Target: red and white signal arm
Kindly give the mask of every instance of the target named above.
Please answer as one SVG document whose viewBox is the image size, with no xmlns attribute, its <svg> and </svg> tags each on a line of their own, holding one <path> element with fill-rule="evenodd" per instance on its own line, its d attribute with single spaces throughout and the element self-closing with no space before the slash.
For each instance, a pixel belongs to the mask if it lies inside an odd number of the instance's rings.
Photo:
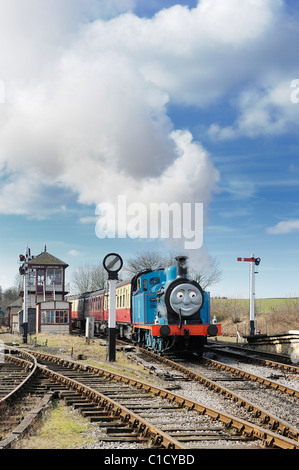
<svg viewBox="0 0 299 470">
<path fill-rule="evenodd" d="M 260 264 L 261 260 L 262 259 L 258 257 L 258 258 L 253 257 L 249 258 L 243 258 L 239 257 L 238 256 L 237 261 L 253 262 L 258 266 Z"/>
</svg>

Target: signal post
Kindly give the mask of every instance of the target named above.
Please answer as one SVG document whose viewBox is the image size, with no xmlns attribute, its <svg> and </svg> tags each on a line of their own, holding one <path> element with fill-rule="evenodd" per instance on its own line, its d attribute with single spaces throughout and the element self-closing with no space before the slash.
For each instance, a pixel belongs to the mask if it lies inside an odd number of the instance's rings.
<svg viewBox="0 0 299 470">
<path fill-rule="evenodd" d="M 106 255 L 103 261 L 103 268 L 107 271 L 108 275 L 109 287 L 109 307 L 108 330 L 109 356 L 109 361 L 115 361 L 116 353 L 115 355 L 116 347 L 116 283 L 118 279 L 118 273 L 121 269 L 123 265 L 123 261 L 119 254 L 111 253 Z"/>
<path fill-rule="evenodd" d="M 30 254 L 30 250 L 27 244 L 25 251 L 25 255 L 21 254 L 19 256 L 19 261 L 24 264 L 19 268 L 19 273 L 24 276 L 23 285 L 24 285 L 24 289 L 23 312 L 23 343 L 27 345 L 28 333 L 28 282 L 29 270 L 28 263 L 31 258 Z"/>
<path fill-rule="evenodd" d="M 261 259 L 259 258 L 255 258 L 253 253 L 250 258 L 237 258 L 237 261 L 240 261 L 251 262 L 250 277 L 250 336 L 253 336 L 255 333 L 255 266 L 259 266 Z"/>
</svg>

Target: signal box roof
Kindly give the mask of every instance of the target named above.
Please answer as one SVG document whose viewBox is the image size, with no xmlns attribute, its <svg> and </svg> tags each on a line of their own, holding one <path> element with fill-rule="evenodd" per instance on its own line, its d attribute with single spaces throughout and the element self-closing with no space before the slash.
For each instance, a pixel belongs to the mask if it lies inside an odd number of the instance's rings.
<svg viewBox="0 0 299 470">
<path fill-rule="evenodd" d="M 52 255 L 46 251 L 45 251 L 40 254 L 29 261 L 28 264 L 32 266 L 57 266 L 68 267 L 68 264 L 62 261 L 56 257 Z"/>
</svg>

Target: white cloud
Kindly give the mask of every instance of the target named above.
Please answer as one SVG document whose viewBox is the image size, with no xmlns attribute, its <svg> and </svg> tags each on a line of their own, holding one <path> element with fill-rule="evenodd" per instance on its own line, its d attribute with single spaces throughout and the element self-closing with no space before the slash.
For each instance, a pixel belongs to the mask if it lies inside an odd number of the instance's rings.
<svg viewBox="0 0 299 470">
<path fill-rule="evenodd" d="M 67 208 L 61 201 L 67 200 L 69 196 L 64 188 L 59 185 L 50 184 L 45 181 L 41 181 L 40 178 L 21 169 L 21 171 L 10 175 L 5 182 L 3 180 L 0 190 L 0 214 L 7 214 L 25 215 L 37 219 L 46 219 L 55 214 L 60 214 L 66 212 Z"/>
<path fill-rule="evenodd" d="M 79 223 L 82 224 L 96 224 L 96 223 L 98 219 L 97 217 L 93 216 L 85 216 L 87 217 L 82 217 L 79 219 Z"/>
<path fill-rule="evenodd" d="M 0 58 L 0 68 L 5 86 L 5 103 L 0 106 L 0 169 L 11 177 L 3 179 L 0 195 L 0 210 L 5 213 L 44 213 L 45 196 L 53 188 L 66 188 L 77 193 L 79 202 L 89 204 L 115 200 L 119 194 L 126 193 L 129 201 L 187 201 L 209 202 L 219 177 L 211 162 L 208 154 L 189 132 L 175 129 L 167 113 L 168 102 L 204 106 L 238 87 L 242 90 L 234 103 L 239 114 L 237 124 L 223 128 L 216 122 L 210 130 L 217 138 L 250 132 L 275 126 L 278 131 L 283 131 L 296 115 L 294 108 L 286 108 L 281 77 L 276 76 L 281 67 L 271 51 L 274 31 L 276 44 L 282 37 L 284 46 L 290 37 L 282 1 L 234 0 L 201 0 L 193 10 L 181 5 L 159 11 L 152 19 L 140 18 L 133 14 L 134 1 L 58 0 L 11 0 L 2 7 L 0 22 L 0 43 L 8 45 Z M 268 70 L 274 70 L 271 85 L 263 96 L 256 87 L 244 90 L 244 83 L 264 79 Z M 286 70 L 294 58 L 291 53 L 284 59 Z M 272 119 L 272 107 L 285 113 Z M 31 185 L 23 186 L 26 174 Z"/>
<path fill-rule="evenodd" d="M 70 250 L 69 249 L 68 254 L 71 256 L 76 257 L 80 255 L 81 254 L 78 250 L 74 249 Z"/>
<path fill-rule="evenodd" d="M 257 87 L 246 90 L 241 93 L 236 104 L 236 108 L 238 111 L 238 117 L 233 125 L 222 127 L 217 123 L 210 125 L 208 132 L 211 138 L 215 140 L 229 140 L 239 137 L 248 136 L 253 138 L 264 135 L 280 135 L 287 132 L 296 131 L 298 128 L 299 110 L 299 106 L 291 101 L 291 93 L 293 92 L 290 80 L 283 80 L 283 81 L 264 88 Z"/>
<path fill-rule="evenodd" d="M 1 146 L 0 161 L 12 177 L 2 185 L 2 210 L 7 213 L 30 213 L 43 211 L 40 197 L 41 189 L 58 185 L 68 188 L 77 193 L 79 201 L 86 204 L 96 204 L 106 199 L 111 200 L 124 191 L 132 201 L 142 199 L 147 202 L 154 198 L 159 201 L 171 197 L 177 201 L 184 197 L 191 199 L 198 196 L 201 203 L 210 200 L 211 189 L 218 177 L 208 158 L 198 144 L 191 144 L 192 136 L 187 137 L 188 142 L 184 143 L 178 133 L 171 134 L 174 127 L 167 114 L 168 92 L 146 78 L 142 72 L 143 54 L 145 45 L 139 44 L 140 61 L 130 50 L 130 41 L 138 44 L 132 22 L 138 23 L 138 34 L 141 39 L 143 30 L 149 34 L 162 28 L 157 19 L 151 28 L 151 22 L 128 14 L 109 21 L 98 20 L 84 25 L 78 34 L 76 7 L 69 19 L 65 12 L 71 5 L 65 0 L 62 5 L 57 3 L 48 5 L 44 13 L 37 7 L 36 16 L 40 22 L 31 31 L 27 22 L 16 22 L 15 27 L 21 26 L 27 34 L 21 49 L 22 54 L 30 53 L 30 67 L 25 68 L 26 80 L 13 77 L 20 53 L 15 50 L 16 60 L 11 66 L 11 79 L 7 80 L 8 98 L 1 112 L 0 119 L 3 125 L 0 131 Z M 61 12 L 62 7 L 64 15 L 58 22 L 55 39 L 47 44 L 46 53 L 42 58 L 43 44 L 53 34 L 53 22 L 46 18 L 45 13 L 54 20 Z M 19 174 L 29 174 L 31 185 L 20 184 Z M 19 3 L 15 1 L 5 13 L 9 20 L 13 11 Z M 20 45 L 22 36 L 18 30 L 14 35 L 15 43 Z M 29 10 L 38 4 L 32 0 L 27 6 Z M 195 154 L 198 145 L 200 158 Z M 47 20 L 45 31 L 41 25 Z M 88 2 L 93 8 L 95 2 Z M 62 30 L 65 25 L 65 36 Z"/>
<path fill-rule="evenodd" d="M 272 47 L 274 27 L 282 14 L 282 2 L 248 0 L 241 2 L 237 0 L 201 0 L 196 8 L 190 10 L 186 6 L 178 5 L 160 11 L 151 19 L 139 18 L 132 14 L 124 15 L 114 19 L 110 23 L 96 22 L 87 29 L 91 40 L 97 38 L 99 51 L 116 49 L 132 58 L 145 78 L 167 92 L 173 102 L 204 106 L 243 83 L 264 72 L 264 58 L 258 53 L 264 41 L 268 47 Z"/>
<path fill-rule="evenodd" d="M 299 219 L 291 219 L 287 221 L 282 221 L 275 225 L 275 226 L 267 228 L 267 233 L 272 234 L 286 234 L 290 233 L 297 232 L 299 231 Z"/>
</svg>

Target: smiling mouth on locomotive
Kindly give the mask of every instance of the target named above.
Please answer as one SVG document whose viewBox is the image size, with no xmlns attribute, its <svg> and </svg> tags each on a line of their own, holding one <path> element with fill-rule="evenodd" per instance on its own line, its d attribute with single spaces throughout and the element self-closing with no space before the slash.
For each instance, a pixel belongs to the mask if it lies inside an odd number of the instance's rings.
<svg viewBox="0 0 299 470">
<path fill-rule="evenodd" d="M 169 298 L 169 303 L 172 309 L 175 313 L 180 314 L 186 317 L 190 317 L 196 313 L 200 310 L 203 304 L 203 294 L 199 286 L 192 282 L 183 282 L 173 287 L 170 293 Z"/>
</svg>

